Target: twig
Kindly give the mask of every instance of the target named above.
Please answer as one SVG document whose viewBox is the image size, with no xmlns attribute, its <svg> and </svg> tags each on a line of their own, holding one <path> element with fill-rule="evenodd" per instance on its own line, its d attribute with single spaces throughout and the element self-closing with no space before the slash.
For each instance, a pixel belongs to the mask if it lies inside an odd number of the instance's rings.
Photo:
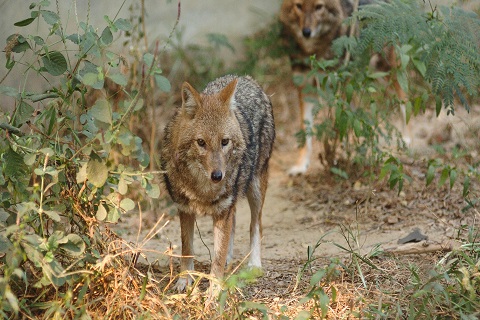
<svg viewBox="0 0 480 320">
<path fill-rule="evenodd" d="M 453 250 L 455 246 L 450 242 L 442 244 L 435 244 L 424 246 L 423 244 L 420 246 L 409 246 L 405 247 L 399 246 L 384 250 L 385 253 L 400 255 L 422 254 L 438 252 L 449 252 Z"/>
</svg>

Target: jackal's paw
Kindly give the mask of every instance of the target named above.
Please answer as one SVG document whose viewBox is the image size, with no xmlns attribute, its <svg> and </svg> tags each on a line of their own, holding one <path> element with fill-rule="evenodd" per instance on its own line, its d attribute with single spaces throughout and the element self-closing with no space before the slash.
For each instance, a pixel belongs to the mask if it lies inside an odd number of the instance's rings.
<svg viewBox="0 0 480 320">
<path fill-rule="evenodd" d="M 186 287 L 191 285 L 192 281 L 192 279 L 190 278 L 183 278 L 183 277 L 178 279 L 174 287 L 174 290 L 178 292 L 184 292 L 186 289 Z"/>
<path fill-rule="evenodd" d="M 288 170 L 288 174 L 291 176 L 303 175 L 307 170 L 308 166 L 309 165 L 295 165 Z"/>
<path fill-rule="evenodd" d="M 262 267 L 254 266 L 248 266 L 248 270 L 250 274 L 253 278 L 258 278 L 263 276 L 264 274 L 263 268 Z"/>
<path fill-rule="evenodd" d="M 403 136 L 402 138 L 404 142 L 406 147 L 409 148 L 411 146 L 412 142 L 412 141 L 411 137 L 407 136 Z"/>
</svg>

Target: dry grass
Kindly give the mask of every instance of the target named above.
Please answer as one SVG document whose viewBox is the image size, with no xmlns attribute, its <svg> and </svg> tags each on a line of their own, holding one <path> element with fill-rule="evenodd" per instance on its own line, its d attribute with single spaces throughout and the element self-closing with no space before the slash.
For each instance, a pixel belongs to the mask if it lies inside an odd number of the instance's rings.
<svg viewBox="0 0 480 320">
<path fill-rule="evenodd" d="M 134 266 L 132 252 L 122 240 L 117 238 L 110 243 L 111 255 L 104 258 L 102 264 L 94 268 L 98 273 L 94 279 L 87 281 L 74 292 L 74 296 L 78 296 L 85 285 L 89 286 L 83 298 L 84 304 L 90 316 L 95 319 L 137 319 L 141 318 L 154 319 L 173 319 L 177 317 L 184 319 L 257 319 L 264 318 L 264 312 L 270 319 L 291 318 L 308 314 L 314 318 L 319 317 L 314 300 L 305 298 L 311 288 L 309 282 L 312 274 L 327 264 L 327 260 L 316 260 L 297 282 L 298 271 L 304 262 L 298 261 L 267 261 L 267 269 L 276 271 L 268 272 L 253 283 L 241 288 L 235 288 L 226 296 L 226 300 L 205 309 L 206 295 L 205 290 L 208 278 L 205 273 L 197 272 L 198 280 L 187 293 L 179 294 L 171 290 L 171 285 L 176 279 L 170 275 L 177 272 L 169 267 L 154 267 L 150 265 L 142 265 Z M 374 259 L 374 267 L 364 263 L 360 265 L 367 284 L 366 288 L 352 266 L 347 266 L 351 261 L 349 257 L 344 257 L 338 264 L 340 275 L 333 281 L 320 284 L 331 297 L 332 290 L 336 290 L 336 299 L 330 302 L 328 309 L 328 318 L 333 319 L 363 318 L 364 314 L 397 312 L 395 307 L 408 314 L 409 298 L 412 292 L 409 288 L 412 278 L 410 267 L 414 266 L 418 273 L 425 276 L 438 257 L 430 255 L 422 256 L 403 256 L 399 258 L 390 256 Z M 209 265 L 196 263 L 199 270 L 208 271 Z M 248 303 L 257 303 L 256 309 L 248 310 Z M 341 269 L 341 265 L 348 267 Z"/>
</svg>

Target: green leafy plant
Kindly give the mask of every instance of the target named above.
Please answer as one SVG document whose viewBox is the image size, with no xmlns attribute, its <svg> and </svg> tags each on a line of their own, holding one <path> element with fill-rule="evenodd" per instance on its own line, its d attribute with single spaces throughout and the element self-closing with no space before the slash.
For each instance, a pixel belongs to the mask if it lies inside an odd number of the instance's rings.
<svg viewBox="0 0 480 320">
<path fill-rule="evenodd" d="M 400 84 L 404 90 L 408 92 L 407 74 L 406 65 L 412 63 L 420 74 L 431 84 L 432 96 L 440 96 L 443 103 L 448 112 L 454 112 L 454 97 L 457 96 L 465 108 L 470 109 L 466 95 L 472 97 L 478 96 L 480 65 L 480 55 L 478 50 L 480 23 L 480 19 L 475 13 L 463 10 L 458 7 L 437 6 L 433 7 L 431 2 L 429 10 L 425 11 L 420 5 L 419 1 L 397 1 L 383 2 L 366 6 L 355 15 L 365 26 L 362 30 L 360 36 L 353 47 L 354 55 L 361 56 L 370 52 L 382 52 L 384 45 L 393 45 L 397 47 L 397 53 L 401 61 L 401 68 L 395 71 Z M 437 103 L 437 114 L 441 105 Z"/>
<path fill-rule="evenodd" d="M 115 34 L 131 31 L 132 25 L 127 19 L 105 16 L 106 27 L 98 29 L 86 22 L 78 23 L 78 33 L 67 34 L 59 13 L 49 10 L 49 0 L 30 4 L 30 17 L 14 24 L 26 31 L 8 37 L 6 50 L 8 75 L 15 70 L 25 74 L 21 89 L 0 85 L 0 93 L 13 99 L 15 107 L 10 109 L 3 105 L 0 117 L 1 132 L 0 153 L 0 246 L 4 255 L 0 258 L 4 270 L 0 278 L 1 314 L 4 318 L 22 314 L 30 318 L 39 313 L 47 318 L 69 315 L 86 315 L 81 298 L 96 274 L 94 265 L 103 259 L 108 247 L 100 222 L 116 222 L 122 214 L 136 208 L 135 198 L 130 197 L 130 190 L 141 188 L 148 197 L 157 198 L 160 192 L 152 172 L 145 171 L 150 161 L 148 154 L 144 152 L 141 139 L 128 128 L 127 119 L 145 105 L 141 96 L 147 78 L 153 77 L 161 90 L 168 90 L 170 86 L 156 62 L 157 52 L 144 54 L 142 63 L 143 75 L 138 86 L 126 90 L 129 79 L 121 70 L 124 58 L 111 49 Z M 48 34 L 30 34 L 28 28 L 32 23 L 48 25 Z M 46 91 L 32 92 L 27 85 L 34 79 L 42 79 Z M 109 96 L 104 89 L 108 81 L 118 88 Z M 78 294 L 80 289 L 80 299 L 71 300 L 73 292 Z M 128 158 L 128 162 L 122 163 L 116 155 Z M 29 296 L 37 297 L 34 303 L 28 302 Z"/>
<path fill-rule="evenodd" d="M 354 58 L 343 62 L 340 58 L 328 61 L 311 58 L 310 64 L 312 68 L 309 77 L 315 78 L 316 86 L 306 87 L 305 93 L 315 97 L 311 101 L 316 105 L 317 119 L 311 130 L 299 134 L 299 142 L 303 144 L 305 135 L 312 135 L 323 142 L 324 149 L 320 156 L 323 163 L 334 173 L 343 178 L 348 178 L 350 173 L 361 168 L 366 174 L 374 172 L 383 161 L 382 177 L 389 175 L 389 186 L 403 189 L 403 182 L 410 179 L 403 170 L 401 162 L 391 152 L 386 152 L 384 146 L 393 144 L 399 148 L 405 147 L 400 133 L 393 125 L 392 110 L 399 110 L 400 101 L 388 88 L 393 86 L 392 82 L 395 78 L 409 99 L 404 101 L 407 121 L 433 104 L 438 115 L 444 106 L 449 114 L 455 112 L 454 103 L 456 97 L 466 109 L 470 110 L 469 100 L 478 97 L 480 73 L 480 57 L 478 48 L 480 29 L 480 20 L 476 14 L 454 7 L 436 7 L 426 12 L 417 1 L 406 1 L 396 0 L 363 6 L 348 21 L 352 25 L 359 21 L 359 36 L 344 36 L 334 42 L 334 48 L 339 58 L 347 52 Z M 399 65 L 386 72 L 369 70 L 370 57 L 375 54 L 385 57 L 385 47 L 392 47 L 396 54 Z M 452 166 L 443 168 L 439 182 L 443 184 L 448 178 L 452 186 L 458 179 L 459 170 Z M 427 184 L 431 183 L 433 167 L 429 167 Z M 294 82 L 304 83 L 304 79 L 294 79 Z M 377 81 L 387 76 L 387 81 Z"/>
</svg>

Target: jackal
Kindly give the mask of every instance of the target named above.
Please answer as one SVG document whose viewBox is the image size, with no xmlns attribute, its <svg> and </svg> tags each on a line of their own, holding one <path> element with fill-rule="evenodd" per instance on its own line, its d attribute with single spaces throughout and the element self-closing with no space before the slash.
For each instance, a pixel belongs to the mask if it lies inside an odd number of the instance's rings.
<svg viewBox="0 0 480 320">
<path fill-rule="evenodd" d="M 193 259 L 194 251 L 193 246 L 194 224 L 196 215 L 211 215 L 213 219 L 214 237 L 214 256 L 211 268 L 211 275 L 222 278 L 226 263 L 232 260 L 236 205 L 240 197 L 246 196 L 251 210 L 250 239 L 251 252 L 248 266 L 261 268 L 262 209 L 267 187 L 268 173 L 268 165 L 275 137 L 274 121 L 270 99 L 256 82 L 249 76 L 241 77 L 226 75 L 208 84 L 202 93 L 197 92 L 189 83 L 185 82 L 182 87 L 182 104 L 166 128 L 161 157 L 165 183 L 171 197 L 177 207 L 180 220 L 182 249 L 181 271 L 194 270 Z M 182 291 L 192 282 L 191 276 L 180 277 L 176 284 L 176 289 Z"/>
<path fill-rule="evenodd" d="M 344 19 L 351 15 L 354 9 L 353 0 L 284 0 L 282 4 L 279 18 L 284 28 L 283 36 L 289 42 L 293 42 L 295 45 L 290 55 L 292 71 L 306 75 L 311 68 L 304 61 L 314 54 L 317 59 L 332 59 L 334 55 L 332 49 L 332 42 L 340 36 L 346 35 L 349 30 L 347 26 L 343 23 Z M 300 150 L 296 164 L 289 169 L 289 174 L 304 174 L 309 165 L 312 151 L 312 137 L 307 135 L 305 144 Z M 312 102 L 303 101 L 303 85 L 298 87 L 299 104 L 301 119 L 301 129 L 306 130 L 306 123 L 313 125 L 313 117 L 312 112 L 313 106 Z M 394 49 L 389 46 L 386 50 L 387 59 L 382 59 L 376 66 L 385 65 L 394 66 L 398 64 Z M 400 101 L 406 101 L 406 95 L 396 80 L 394 86 Z M 374 2 L 371 0 L 359 0 L 360 6 Z M 405 106 L 401 104 L 401 110 L 405 122 Z M 407 144 L 410 138 L 406 137 Z"/>
</svg>

